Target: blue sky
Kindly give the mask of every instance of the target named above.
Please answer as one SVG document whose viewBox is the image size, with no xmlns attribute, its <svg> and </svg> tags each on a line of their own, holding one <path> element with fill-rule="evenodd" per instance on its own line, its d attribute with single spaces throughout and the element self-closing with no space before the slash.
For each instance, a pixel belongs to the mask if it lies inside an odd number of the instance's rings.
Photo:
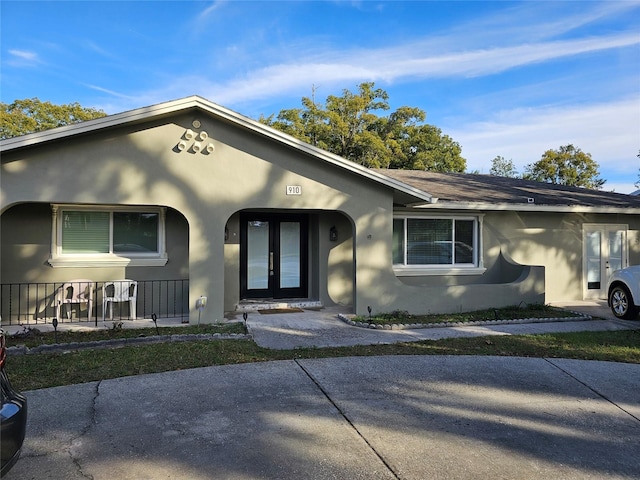
<svg viewBox="0 0 640 480">
<path fill-rule="evenodd" d="M 282 2 L 218 1 L 1 1 L 1 100 L 7 104 L 16 99 L 37 97 L 57 104 L 74 102 L 116 113 L 197 94 L 254 119 L 301 105 L 302 96 L 311 96 L 313 87 L 319 101 L 348 89 L 354 91 L 359 83 L 369 81 L 388 92 L 392 111 L 404 105 L 423 109 L 429 122 L 461 144 L 469 169 L 487 174 L 496 155 L 512 160 L 520 172 L 547 151 L 570 143 L 590 154 L 599 163 L 605 189 L 629 194 L 638 180 L 640 141 L 640 1 L 429 2 L 379 1 Z"/>
</svg>

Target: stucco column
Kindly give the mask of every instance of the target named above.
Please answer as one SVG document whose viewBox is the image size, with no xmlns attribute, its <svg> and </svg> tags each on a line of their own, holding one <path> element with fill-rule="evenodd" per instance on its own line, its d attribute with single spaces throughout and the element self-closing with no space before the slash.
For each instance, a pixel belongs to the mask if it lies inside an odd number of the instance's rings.
<svg viewBox="0 0 640 480">
<path fill-rule="evenodd" d="M 189 237 L 189 324 L 195 324 L 199 323 L 204 324 L 220 322 L 224 320 L 224 221 L 209 215 L 209 221 L 204 222 L 200 220 L 189 221 L 190 226 Z M 206 307 L 200 311 L 195 305 L 201 296 L 207 297 Z M 208 218 L 204 212 L 198 212 L 199 218 Z"/>
</svg>

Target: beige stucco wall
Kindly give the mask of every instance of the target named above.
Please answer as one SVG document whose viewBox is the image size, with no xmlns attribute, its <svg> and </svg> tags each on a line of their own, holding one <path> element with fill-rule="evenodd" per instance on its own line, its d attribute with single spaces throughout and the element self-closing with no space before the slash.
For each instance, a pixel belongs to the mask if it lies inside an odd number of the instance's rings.
<svg viewBox="0 0 640 480">
<path fill-rule="evenodd" d="M 407 310 L 413 313 L 453 311 L 581 297 L 582 223 L 629 223 L 630 263 L 640 263 L 640 226 L 637 216 L 499 212 L 477 212 L 483 214 L 483 250 L 486 272 L 482 275 L 456 276 L 399 277 L 393 272 L 391 253 L 394 203 L 391 189 L 196 109 L 165 119 L 106 130 L 8 153 L 2 156 L 0 206 L 2 213 L 2 282 L 63 281 L 72 278 L 133 278 L 176 277 L 189 279 L 191 322 L 199 321 L 194 301 L 203 294 L 210 300 L 200 322 L 217 322 L 239 301 L 239 215 L 241 211 L 262 209 L 309 213 L 310 223 L 310 295 L 326 304 L 351 305 L 356 313 L 365 314 L 369 305 L 374 311 Z M 165 267 L 146 267 L 140 270 L 51 268 L 45 261 L 49 254 L 51 227 L 50 204 L 147 205 L 168 207 L 167 238 L 169 261 Z M 215 150 L 211 153 L 176 148 L 196 118 L 203 124 L 196 132 L 206 131 Z M 285 195 L 287 185 L 301 186 L 302 195 Z M 327 233 L 333 225 L 339 230 L 338 241 L 330 241 Z M 22 214 L 39 219 L 36 223 L 19 223 Z M 230 238 L 224 240 L 226 224 Z"/>
<path fill-rule="evenodd" d="M 487 252 L 503 251 L 516 262 L 525 265 L 540 265 L 545 267 L 546 302 L 583 299 L 584 287 L 584 259 L 583 231 L 584 225 L 623 225 L 628 227 L 628 257 L 630 265 L 640 263 L 640 245 L 638 241 L 640 229 L 640 219 L 638 215 L 577 213 L 501 212 L 487 215 L 485 222 L 485 239 Z"/>
<path fill-rule="evenodd" d="M 188 247 L 191 317 L 196 319 L 195 300 L 202 294 L 209 298 L 205 321 L 220 321 L 235 296 L 230 290 L 234 285 L 236 275 L 228 275 L 235 247 L 224 243 L 224 225 L 238 212 L 245 209 L 271 209 L 301 211 L 317 214 L 340 211 L 343 219 L 355 218 L 356 231 L 368 226 L 372 213 L 384 211 L 382 204 L 390 205 L 391 191 L 351 173 L 336 170 L 311 157 L 196 111 L 165 121 L 110 130 L 6 154 L 2 157 L 2 177 L 1 207 L 3 213 L 11 206 L 27 202 L 37 202 L 41 204 L 160 205 L 174 209 L 182 215 L 188 224 Z M 215 147 L 214 153 L 194 153 L 191 149 L 179 151 L 176 146 L 195 118 L 203 123 L 198 131 L 206 131 Z M 342 285 L 329 292 L 326 285 L 316 287 L 329 301 L 333 295 L 338 302 L 348 302 L 353 295 L 349 290 L 348 281 L 340 278 Z M 333 278 L 341 275 L 354 276 L 343 264 L 350 256 L 344 252 L 352 247 L 347 243 L 342 249 L 342 260 L 331 259 L 332 265 L 323 267 Z M 318 230 L 318 248 L 325 248 L 318 258 L 329 258 L 329 251 L 337 247 L 328 244 Z M 299 185 L 303 193 L 298 196 L 285 196 L 286 185 Z M 73 271 L 72 278 L 85 278 L 98 273 L 83 269 L 83 275 Z M 38 277 L 49 267 L 41 266 L 34 273 Z M 367 245 L 362 240 L 363 256 L 367 256 Z M 43 231 L 50 235 L 50 225 L 43 225 Z M 122 272 L 100 272 L 109 277 Z M 58 273 L 47 272 L 57 279 Z M 67 269 L 61 277 L 72 273 Z"/>
<path fill-rule="evenodd" d="M 132 278 L 140 280 L 168 280 L 187 279 L 189 255 L 188 248 L 188 227 L 184 218 L 179 212 L 169 209 L 166 214 L 166 237 L 170 261 L 163 267 L 133 267 L 129 266 L 66 268 L 51 268 L 48 262 L 50 257 L 51 248 L 52 210 L 48 203 L 24 203 L 8 208 L 0 218 L 0 264 L 2 268 L 2 283 L 61 283 L 73 278 L 88 278 L 98 282 L 114 279 Z"/>
</svg>

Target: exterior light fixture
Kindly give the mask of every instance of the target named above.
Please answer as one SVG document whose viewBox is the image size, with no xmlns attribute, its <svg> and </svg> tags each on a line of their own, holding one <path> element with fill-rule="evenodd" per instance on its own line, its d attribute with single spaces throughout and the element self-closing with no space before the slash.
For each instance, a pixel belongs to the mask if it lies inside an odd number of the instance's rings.
<svg viewBox="0 0 640 480">
<path fill-rule="evenodd" d="M 195 137 L 195 133 L 193 130 L 189 129 L 188 128 L 184 134 L 184 138 L 188 140 L 190 140 Z"/>
<path fill-rule="evenodd" d="M 336 242 L 338 239 L 338 232 L 335 226 L 332 226 L 329 231 L 329 240 L 332 242 Z"/>
</svg>

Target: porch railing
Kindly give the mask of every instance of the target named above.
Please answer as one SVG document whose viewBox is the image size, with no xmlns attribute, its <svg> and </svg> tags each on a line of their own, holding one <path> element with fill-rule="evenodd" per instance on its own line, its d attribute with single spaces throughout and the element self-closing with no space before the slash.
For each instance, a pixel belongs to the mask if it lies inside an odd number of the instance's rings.
<svg viewBox="0 0 640 480">
<path fill-rule="evenodd" d="M 61 291 L 66 282 L 54 283 L 24 283 L 0 284 L 0 313 L 3 326 L 14 325 L 33 325 L 49 323 L 55 318 L 61 323 L 92 323 L 96 325 L 103 320 L 104 314 L 107 322 L 112 320 L 108 305 L 103 313 L 103 287 L 106 282 L 90 282 L 92 296 L 89 309 L 89 302 L 76 302 L 66 303 L 59 309 Z M 189 282 L 186 278 L 178 280 L 153 280 L 137 281 L 137 289 L 135 303 L 135 317 L 150 319 L 154 313 L 157 318 L 174 318 L 182 320 L 189 318 Z M 134 318 L 128 302 L 120 301 L 112 304 L 113 320 L 125 320 Z"/>
</svg>

